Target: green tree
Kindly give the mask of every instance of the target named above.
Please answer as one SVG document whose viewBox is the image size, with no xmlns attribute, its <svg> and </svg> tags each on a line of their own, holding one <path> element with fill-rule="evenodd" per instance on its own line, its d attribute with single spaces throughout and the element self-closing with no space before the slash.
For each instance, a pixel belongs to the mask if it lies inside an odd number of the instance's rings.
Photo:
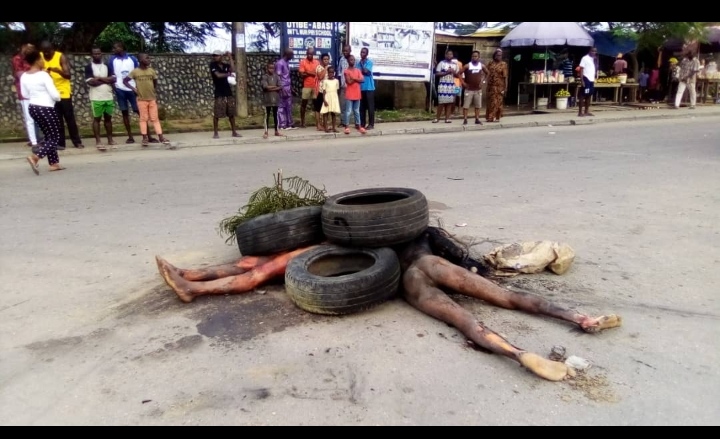
<svg viewBox="0 0 720 439">
<path fill-rule="evenodd" d="M 72 52 L 88 52 L 95 43 L 106 44 L 108 39 L 116 38 L 127 43 L 140 44 L 143 50 L 155 52 L 183 52 L 195 44 L 203 44 L 207 37 L 216 35 L 216 31 L 221 29 L 230 30 L 230 22 L 63 22 L 0 22 L 0 41 L 5 42 L 4 47 L 13 49 L 26 42 L 38 43 L 46 39 L 50 40 L 61 50 Z M 98 40 L 107 29 L 107 34 Z"/>
</svg>

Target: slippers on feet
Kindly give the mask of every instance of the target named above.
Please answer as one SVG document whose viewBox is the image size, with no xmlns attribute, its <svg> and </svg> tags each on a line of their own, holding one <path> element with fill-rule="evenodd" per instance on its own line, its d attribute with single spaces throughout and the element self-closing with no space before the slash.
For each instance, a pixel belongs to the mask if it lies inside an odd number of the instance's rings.
<svg viewBox="0 0 720 439">
<path fill-rule="evenodd" d="M 166 145 L 170 145 L 171 143 L 171 141 L 169 139 L 165 138 L 162 139 L 162 144 Z"/>
<path fill-rule="evenodd" d="M 239 133 L 235 133 L 231 135 L 233 136 L 231 137 L 233 137 L 237 138 L 242 137 Z"/>
<path fill-rule="evenodd" d="M 221 137 L 217 134 L 215 134 L 214 136 L 213 134 L 213 139 L 218 139 Z"/>
<path fill-rule="evenodd" d="M 267 139 L 269 137 L 268 134 L 269 133 L 264 133 L 263 135 L 263 139 Z"/>
<path fill-rule="evenodd" d="M 134 144 L 135 142 L 135 140 L 131 138 L 128 138 L 125 143 L 128 144 Z"/>
<path fill-rule="evenodd" d="M 60 165 L 54 165 L 56 166 L 51 166 L 49 169 L 49 171 L 58 171 L 66 169 L 66 168 Z"/>
<path fill-rule="evenodd" d="M 440 123 L 439 122 L 439 120 L 437 119 L 435 119 L 431 122 L 434 124 Z"/>
<path fill-rule="evenodd" d="M 107 147 L 104 145 L 96 145 L 96 148 L 100 151 L 107 151 Z"/>
<path fill-rule="evenodd" d="M 145 140 L 144 139 L 141 143 L 141 146 L 144 147 L 148 147 L 149 145 L 149 141 Z"/>
<path fill-rule="evenodd" d="M 452 123 L 453 122 L 449 120 L 445 120 L 445 123 L 448 124 Z"/>
<path fill-rule="evenodd" d="M 38 165 L 36 162 L 35 163 L 31 157 L 28 157 L 26 158 L 31 167 L 33 171 L 36 175 L 39 175 L 39 170 Z"/>
</svg>

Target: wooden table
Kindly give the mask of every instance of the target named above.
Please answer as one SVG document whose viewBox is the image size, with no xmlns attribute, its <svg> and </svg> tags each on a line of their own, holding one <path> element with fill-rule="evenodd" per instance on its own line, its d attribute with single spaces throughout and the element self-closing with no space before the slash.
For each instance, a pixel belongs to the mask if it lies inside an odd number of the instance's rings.
<svg viewBox="0 0 720 439">
<path fill-rule="evenodd" d="M 706 104 L 708 92 L 711 84 L 716 84 L 716 91 L 713 103 L 717 103 L 720 98 L 720 79 L 698 79 L 697 84 L 699 89 L 698 92 L 698 96 L 702 98 L 702 104 Z"/>
<path fill-rule="evenodd" d="M 550 98 L 555 96 L 553 92 L 552 94 L 553 87 L 560 87 L 564 89 L 569 92 L 570 83 L 566 82 L 547 83 L 520 82 L 518 85 L 518 97 L 517 102 L 518 108 L 520 105 L 520 94 L 522 86 L 533 86 L 533 109 L 537 109 L 537 88 L 539 87 L 548 89 L 548 105 L 550 102 Z"/>
<path fill-rule="evenodd" d="M 623 104 L 622 99 L 624 89 L 630 90 L 628 102 L 633 103 L 637 102 L 637 95 L 639 88 L 639 83 L 626 83 L 624 84 L 620 84 L 619 96 L 621 101 L 620 104 Z"/>
</svg>

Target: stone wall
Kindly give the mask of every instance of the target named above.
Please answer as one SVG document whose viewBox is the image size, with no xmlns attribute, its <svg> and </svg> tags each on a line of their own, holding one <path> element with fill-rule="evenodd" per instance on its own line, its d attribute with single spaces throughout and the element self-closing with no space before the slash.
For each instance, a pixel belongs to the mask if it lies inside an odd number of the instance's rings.
<svg viewBox="0 0 720 439">
<path fill-rule="evenodd" d="M 154 54 L 152 58 L 152 65 L 158 71 L 159 77 L 158 89 L 160 106 L 165 110 L 165 117 L 175 119 L 201 118 L 211 116 L 213 109 L 213 87 L 208 68 L 211 56 L 207 54 Z M 377 86 L 376 99 L 378 109 L 395 108 L 425 108 L 425 84 L 388 81 L 376 81 Z M 0 131 L 14 130 L 23 133 L 21 113 L 14 85 L 11 61 L 0 63 Z M 248 53 L 247 57 L 248 99 L 248 110 L 251 115 L 262 114 L 264 110 L 262 106 L 262 93 L 260 82 L 268 62 L 277 60 L 280 55 L 272 53 Z M 84 80 L 84 66 L 91 61 L 89 55 L 66 54 L 71 62 L 73 83 L 73 101 L 78 124 L 91 124 L 91 116 L 88 98 L 88 90 Z M 292 72 L 293 94 L 298 102 L 301 94 L 302 83 L 296 70 Z M 120 117 L 120 112 L 116 108 L 116 115 Z"/>
<path fill-rule="evenodd" d="M 154 54 L 152 58 L 153 67 L 157 70 L 160 77 L 158 88 L 160 105 L 165 109 L 168 118 L 196 118 L 212 116 L 213 88 L 208 68 L 210 54 Z M 14 85 L 11 61 L 0 63 L 0 130 L 22 130 L 22 119 Z M 66 54 L 71 62 L 73 83 L 73 101 L 79 125 L 91 123 L 91 118 L 87 87 L 84 81 L 84 67 L 90 60 L 90 55 Z M 279 59 L 277 54 L 249 53 L 248 58 L 248 108 L 251 115 L 262 113 L 262 91 L 260 87 L 260 79 L 268 61 Z M 293 72 L 293 90 L 295 96 L 300 97 L 301 82 L 297 72 Z"/>
</svg>

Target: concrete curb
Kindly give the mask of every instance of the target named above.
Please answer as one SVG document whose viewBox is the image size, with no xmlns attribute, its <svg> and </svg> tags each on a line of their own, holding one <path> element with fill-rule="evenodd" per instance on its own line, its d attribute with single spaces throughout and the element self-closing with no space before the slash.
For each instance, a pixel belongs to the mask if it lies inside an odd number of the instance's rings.
<svg viewBox="0 0 720 439">
<path fill-rule="evenodd" d="M 489 130 L 542 127 L 575 126 L 590 125 L 602 123 L 623 122 L 655 119 L 690 119 L 698 117 L 720 117 L 720 108 L 716 111 L 691 114 L 685 112 L 676 114 L 654 114 L 632 115 L 625 113 L 621 116 L 564 119 L 537 121 L 486 123 L 482 125 L 464 125 L 458 120 L 454 120 L 452 125 L 404 128 L 389 128 L 370 131 L 361 136 L 354 132 L 351 136 L 343 133 L 314 133 L 264 139 L 260 137 L 250 137 L 215 139 L 187 142 L 179 141 L 171 143 L 171 149 L 161 145 L 143 148 L 139 145 L 123 145 L 111 152 L 137 151 L 146 149 L 153 150 L 177 149 L 213 146 L 222 146 L 275 143 L 318 140 L 383 136 L 432 134 L 441 134 L 465 132 L 476 132 Z M 63 155 L 76 155 L 92 153 L 98 153 L 94 147 L 87 147 L 81 150 L 70 149 L 63 151 Z M 0 150 L 0 160 L 25 159 L 27 153 L 9 154 L 3 154 Z"/>
</svg>

